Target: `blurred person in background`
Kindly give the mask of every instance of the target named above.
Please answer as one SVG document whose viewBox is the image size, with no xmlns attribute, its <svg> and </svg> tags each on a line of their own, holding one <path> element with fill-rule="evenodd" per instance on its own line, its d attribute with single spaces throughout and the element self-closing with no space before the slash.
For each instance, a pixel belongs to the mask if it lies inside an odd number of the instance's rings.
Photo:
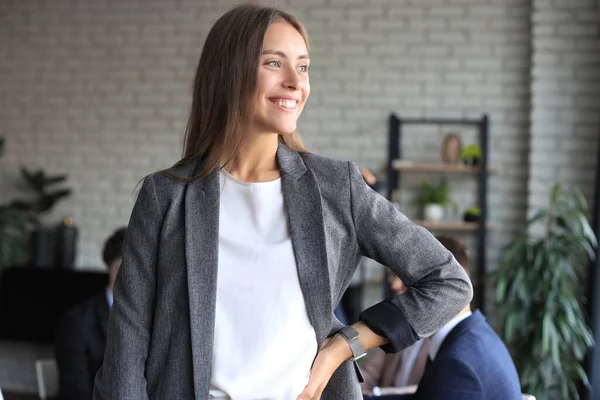
<svg viewBox="0 0 600 400">
<path fill-rule="evenodd" d="M 107 328 L 110 309 L 113 303 L 113 289 L 117 273 L 122 261 L 122 251 L 126 228 L 122 227 L 115 231 L 105 242 L 102 254 L 103 260 L 108 270 L 109 280 L 106 290 L 90 298 L 67 312 L 59 322 L 55 336 L 55 356 L 59 371 L 59 400 L 92 400 L 94 378 L 102 363 L 106 344 Z"/>
</svg>

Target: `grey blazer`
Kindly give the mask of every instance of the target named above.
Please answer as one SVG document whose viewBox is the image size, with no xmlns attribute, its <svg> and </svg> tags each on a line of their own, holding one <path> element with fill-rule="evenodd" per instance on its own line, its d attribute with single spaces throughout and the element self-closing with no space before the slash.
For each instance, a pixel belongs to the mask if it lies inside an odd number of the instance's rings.
<svg viewBox="0 0 600 400">
<path fill-rule="evenodd" d="M 122 265 L 116 281 L 113 306 L 110 315 L 104 363 L 96 376 L 94 400 L 112 399 L 208 399 L 213 347 L 218 256 L 219 188 L 218 171 L 205 178 L 188 184 L 174 180 L 165 173 L 157 173 L 145 179 L 132 213 L 124 244 Z M 362 254 L 392 268 L 409 288 L 406 293 L 390 301 L 384 301 L 364 311 L 360 317 L 372 330 L 390 339 L 385 351 L 398 351 L 435 332 L 471 301 L 472 289 L 469 279 L 450 253 L 426 230 L 412 223 L 389 202 L 366 185 L 356 165 L 305 153 L 298 153 L 281 144 L 276 153 L 281 172 L 282 187 L 301 288 L 309 317 L 319 345 L 342 327 L 332 312 L 349 283 Z M 333 375 L 321 398 L 331 400 L 359 400 L 363 397 L 352 362 L 346 360 Z M 168 174 L 192 178 L 202 163 L 169 169 Z"/>
</svg>

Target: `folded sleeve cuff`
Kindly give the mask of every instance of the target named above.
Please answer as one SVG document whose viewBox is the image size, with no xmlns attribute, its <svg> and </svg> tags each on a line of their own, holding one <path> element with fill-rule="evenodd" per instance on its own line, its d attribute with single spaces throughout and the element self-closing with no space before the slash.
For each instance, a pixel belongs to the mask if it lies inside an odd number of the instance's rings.
<svg viewBox="0 0 600 400">
<path fill-rule="evenodd" d="M 390 342 L 380 347 L 387 353 L 394 353 L 402 350 L 414 344 L 419 338 L 408 322 L 403 312 L 395 305 L 391 301 L 387 300 L 379 303 L 367 309 L 360 314 L 359 318 L 374 332 L 379 335 L 387 338 Z"/>
</svg>

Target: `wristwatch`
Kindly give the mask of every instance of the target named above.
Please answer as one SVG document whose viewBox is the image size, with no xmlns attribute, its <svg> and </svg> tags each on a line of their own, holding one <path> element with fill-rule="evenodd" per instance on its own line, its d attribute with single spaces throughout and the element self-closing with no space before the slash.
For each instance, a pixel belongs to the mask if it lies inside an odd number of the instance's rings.
<svg viewBox="0 0 600 400">
<path fill-rule="evenodd" d="M 345 339 L 350 347 L 353 355 L 352 360 L 356 361 L 357 360 L 363 357 L 367 354 L 362 345 L 359 339 L 359 333 L 351 326 L 344 326 L 339 332 Z"/>
</svg>

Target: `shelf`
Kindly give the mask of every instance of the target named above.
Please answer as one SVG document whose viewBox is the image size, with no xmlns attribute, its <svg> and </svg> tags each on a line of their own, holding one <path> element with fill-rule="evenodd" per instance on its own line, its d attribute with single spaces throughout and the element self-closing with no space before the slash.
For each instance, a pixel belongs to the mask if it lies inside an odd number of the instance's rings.
<svg viewBox="0 0 600 400">
<path fill-rule="evenodd" d="M 444 221 L 436 222 L 421 220 L 413 220 L 414 223 L 423 227 L 429 230 L 441 231 L 468 232 L 476 232 L 479 228 L 479 223 L 475 222 L 449 221 Z M 493 224 L 487 224 L 487 230 L 492 230 L 497 227 Z"/>
<path fill-rule="evenodd" d="M 446 164 L 424 163 L 413 163 L 413 162 L 396 159 L 392 161 L 392 168 L 397 171 L 429 172 L 439 172 L 462 173 L 479 173 L 481 169 L 480 167 L 463 165 L 464 164 Z M 500 170 L 496 167 L 487 167 L 488 173 L 496 173 Z"/>
</svg>

